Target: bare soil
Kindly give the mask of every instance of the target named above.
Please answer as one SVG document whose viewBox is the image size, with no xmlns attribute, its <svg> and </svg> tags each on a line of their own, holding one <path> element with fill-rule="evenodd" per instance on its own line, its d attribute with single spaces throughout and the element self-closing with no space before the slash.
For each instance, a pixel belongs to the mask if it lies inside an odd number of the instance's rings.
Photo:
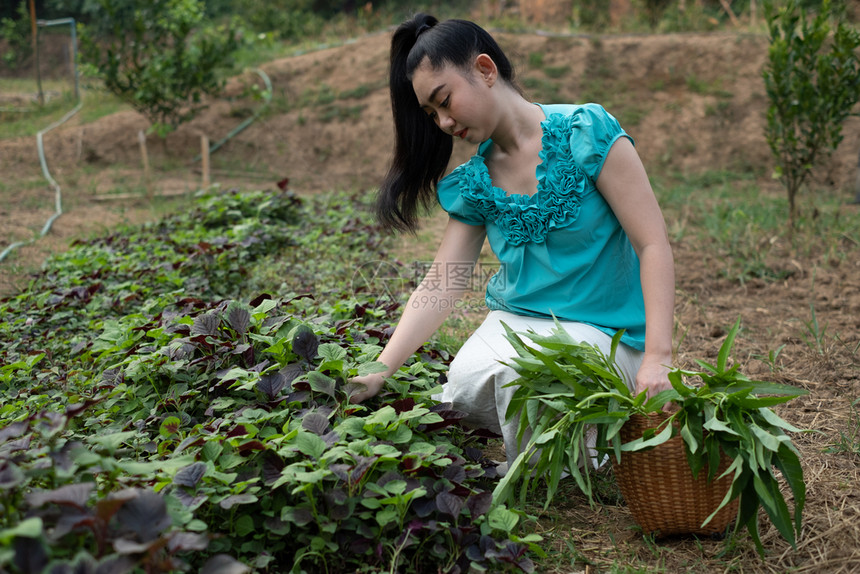
<svg viewBox="0 0 860 574">
<path fill-rule="evenodd" d="M 538 524 L 551 549 L 570 557 L 568 542 L 593 565 L 589 571 L 640 561 L 666 572 L 860 572 L 860 431 L 853 403 L 860 394 L 860 237 L 847 237 L 829 253 L 800 254 L 786 246 L 778 264 L 792 271 L 784 280 L 736 282 L 718 274 L 715 260 L 706 256 L 691 242 L 673 244 L 677 268 L 678 363 L 714 358 L 729 326 L 740 316 L 745 327 L 733 353 L 750 376 L 800 385 L 811 393 L 778 411 L 788 422 L 816 431 L 794 439 L 802 453 L 809 491 L 803 536 L 793 551 L 762 518 L 768 560 L 762 562 L 743 538 L 734 555 L 720 557 L 721 541 L 682 539 L 644 542 L 623 505 L 590 509 L 571 489 Z M 521 78 L 533 89 L 532 99 L 543 100 L 541 89 L 552 79 L 559 100 L 580 101 L 580 94 L 600 93 L 604 104 L 624 121 L 651 176 L 726 170 L 748 173 L 760 181 L 763 193 L 782 193 L 769 177 L 773 163 L 763 135 L 766 102 L 761 76 L 767 49 L 766 38 L 754 35 L 720 33 L 705 35 L 685 35 L 584 37 L 500 34 L 501 43 L 514 55 Z M 285 177 L 300 195 L 345 188 L 373 191 L 385 171 L 393 143 L 386 82 L 388 34 L 377 34 L 335 47 L 278 60 L 262 66 L 275 88 L 270 109 L 212 155 L 213 179 L 223 187 L 270 188 Z M 150 220 L 164 209 L 177 209 L 201 186 L 198 156 L 202 134 L 217 142 L 262 104 L 248 97 L 248 87 L 260 79 L 249 73 L 230 81 L 226 95 L 162 142 L 147 140 L 153 175 L 149 188 L 143 176 L 138 132 L 149 127 L 145 117 L 127 110 L 84 125 L 75 119 L 44 136 L 47 162 L 63 190 L 64 212 L 47 236 L 0 262 L 0 294 L 19 290 L 46 256 L 66 248 L 71 239 L 112 229 L 118 223 Z M 41 175 L 34 136 L 0 142 L 0 236 L 4 245 L 32 237 L 54 211 L 54 194 Z M 846 122 L 843 142 L 831 160 L 817 170 L 816 179 L 828 192 L 845 198 L 844 217 L 860 217 L 853 200 L 860 140 L 860 118 Z M 431 258 L 445 219 L 439 212 L 430 216 L 418 242 L 398 238 L 399 258 Z M 819 326 L 827 328 L 820 348 L 810 342 L 808 325 L 813 306 Z M 458 143 L 452 167 L 474 151 Z M 828 452 L 842 436 L 854 441 L 852 448 Z M 554 572 L 582 572 L 583 560 Z M 773 362 L 766 357 L 781 348 Z M 179 195 L 168 201 L 158 194 Z"/>
</svg>

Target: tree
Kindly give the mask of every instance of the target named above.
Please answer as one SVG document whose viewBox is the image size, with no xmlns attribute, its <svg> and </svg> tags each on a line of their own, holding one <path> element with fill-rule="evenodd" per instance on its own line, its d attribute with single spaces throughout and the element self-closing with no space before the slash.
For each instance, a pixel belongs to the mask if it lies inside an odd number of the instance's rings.
<svg viewBox="0 0 860 574">
<path fill-rule="evenodd" d="M 94 67 L 107 89 L 126 101 L 150 120 L 156 132 L 162 136 L 192 118 L 204 106 L 202 97 L 216 95 L 223 89 L 223 81 L 218 74 L 219 69 L 229 66 L 231 53 L 239 46 L 235 31 L 224 27 L 205 26 L 204 5 L 201 0 L 99 0 L 101 15 L 84 28 L 82 35 L 82 58 Z"/>
<path fill-rule="evenodd" d="M 788 192 L 790 228 L 794 230 L 796 219 L 796 194 L 809 176 L 816 160 L 832 154 L 842 140 L 842 124 L 860 98 L 860 61 L 856 52 L 860 42 L 860 34 L 846 24 L 843 10 L 833 10 L 830 0 L 823 0 L 816 15 L 810 15 L 794 0 L 789 0 L 783 8 L 776 10 L 770 2 L 765 5 L 770 39 L 767 65 L 763 73 L 769 104 L 767 111 L 766 139 L 777 161 L 775 173 Z"/>
<path fill-rule="evenodd" d="M 5 39 L 8 47 L 2 57 L 2 62 L 11 69 L 15 69 L 32 54 L 31 21 L 26 2 L 22 2 L 17 8 L 17 18 L 0 17 L 0 39 Z"/>
</svg>

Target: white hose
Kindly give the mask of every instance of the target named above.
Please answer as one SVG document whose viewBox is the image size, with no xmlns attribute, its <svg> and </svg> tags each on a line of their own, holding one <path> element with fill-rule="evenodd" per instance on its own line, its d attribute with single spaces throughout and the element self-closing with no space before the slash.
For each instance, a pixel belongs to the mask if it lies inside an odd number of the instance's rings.
<svg viewBox="0 0 860 574">
<path fill-rule="evenodd" d="M 44 149 L 43 140 L 43 135 L 61 125 L 67 121 L 72 117 L 81 109 L 83 102 L 79 101 L 77 105 L 60 119 L 37 133 L 37 143 L 39 158 L 43 174 L 48 181 L 55 193 L 55 212 L 46 222 L 39 236 L 27 241 L 16 242 L 8 246 L 0 255 L 0 261 L 3 261 L 8 254 L 18 247 L 25 246 L 33 243 L 40 238 L 45 236 L 50 230 L 55 220 L 62 215 L 62 195 L 60 187 L 51 175 L 47 165 Z"/>
</svg>

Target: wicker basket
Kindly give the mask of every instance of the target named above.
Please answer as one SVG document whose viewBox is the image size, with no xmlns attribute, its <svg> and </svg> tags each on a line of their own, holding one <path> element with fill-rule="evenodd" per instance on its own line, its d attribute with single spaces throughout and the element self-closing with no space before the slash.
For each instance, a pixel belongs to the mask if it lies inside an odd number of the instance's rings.
<svg viewBox="0 0 860 574">
<path fill-rule="evenodd" d="M 613 459 L 613 471 L 621 491 L 634 519 L 645 533 L 652 533 L 662 536 L 682 534 L 694 534 L 715 535 L 724 533 L 728 525 L 735 521 L 738 511 L 737 497 L 727 505 L 702 529 L 702 524 L 719 505 L 731 485 L 732 475 L 707 483 L 707 465 L 698 473 L 698 479 L 694 480 L 684 451 L 683 439 L 677 435 L 665 443 L 651 449 L 635 452 L 623 452 L 620 464 Z M 657 427 L 666 417 L 662 415 L 633 415 L 621 430 L 621 442 L 628 442 L 642 436 L 644 429 Z M 731 461 L 723 454 L 717 477 L 729 466 Z"/>
</svg>

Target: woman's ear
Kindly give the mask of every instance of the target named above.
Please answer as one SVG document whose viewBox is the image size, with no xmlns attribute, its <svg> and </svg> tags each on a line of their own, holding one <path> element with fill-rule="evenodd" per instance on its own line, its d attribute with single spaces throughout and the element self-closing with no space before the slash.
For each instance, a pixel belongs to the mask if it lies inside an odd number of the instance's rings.
<svg viewBox="0 0 860 574">
<path fill-rule="evenodd" d="M 475 64 L 476 73 L 490 86 L 494 85 L 498 78 L 498 69 L 495 63 L 491 57 L 485 53 L 481 53 L 476 57 Z"/>
</svg>

